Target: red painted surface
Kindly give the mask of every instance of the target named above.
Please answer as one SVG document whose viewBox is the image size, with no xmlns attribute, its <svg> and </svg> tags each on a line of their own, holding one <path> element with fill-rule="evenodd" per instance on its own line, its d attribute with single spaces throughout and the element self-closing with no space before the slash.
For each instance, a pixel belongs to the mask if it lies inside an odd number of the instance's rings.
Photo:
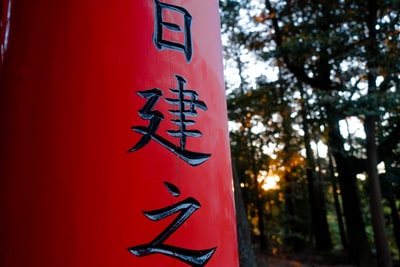
<svg viewBox="0 0 400 267">
<path fill-rule="evenodd" d="M 218 247 L 206 266 L 238 266 L 235 224 L 227 128 L 227 122 L 219 27 L 218 4 L 216 0 L 200 1 L 168 0 L 164 2 L 183 7 L 193 15 L 192 26 L 193 55 L 189 63 L 182 52 L 170 49 L 158 50 L 153 43 L 154 21 L 154 1 L 141 1 L 71 0 L 65 1 L 39 0 L 35 1 L 11 1 L 10 31 L 0 75 L 0 250 L 0 266 L 14 267 L 129 266 L 190 266 L 174 258 L 160 254 L 138 257 L 129 252 L 127 248 L 148 243 L 169 225 L 178 214 L 156 221 L 149 220 L 142 212 L 164 208 L 190 197 L 195 198 L 201 205 L 164 243 L 173 246 L 196 250 Z M 209 160 L 198 166 L 191 166 L 153 140 L 139 150 L 130 153 L 126 152 L 137 143 L 142 135 L 130 129 L 134 126 L 148 127 L 149 121 L 141 118 L 138 111 L 147 103 L 136 92 L 156 88 L 162 89 L 165 98 L 177 97 L 168 88 L 177 88 L 176 73 L 187 80 L 186 88 L 195 90 L 208 107 L 207 111 L 197 109 L 198 116 L 192 118 L 196 123 L 187 128 L 201 131 L 202 137 L 188 137 L 185 149 L 212 154 Z M 170 121 L 175 117 L 167 111 L 173 107 L 162 99 L 153 107 L 165 116 L 156 133 L 178 146 L 180 140 L 169 135 L 166 131 L 178 128 Z M 177 186 L 182 194 L 174 198 L 163 185 L 165 181 Z M 179 18 L 166 14 L 166 18 L 180 24 Z"/>
</svg>

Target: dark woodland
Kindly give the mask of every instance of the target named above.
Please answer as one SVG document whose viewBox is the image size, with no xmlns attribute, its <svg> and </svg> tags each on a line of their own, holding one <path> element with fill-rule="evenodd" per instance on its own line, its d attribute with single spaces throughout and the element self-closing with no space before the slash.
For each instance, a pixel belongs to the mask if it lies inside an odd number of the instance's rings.
<svg viewBox="0 0 400 267">
<path fill-rule="evenodd" d="M 400 94 L 400 1 L 396 0 L 298 0 L 220 0 L 221 27 L 224 53 L 229 121 L 241 266 L 344 266 L 381 267 L 400 266 Z"/>
</svg>

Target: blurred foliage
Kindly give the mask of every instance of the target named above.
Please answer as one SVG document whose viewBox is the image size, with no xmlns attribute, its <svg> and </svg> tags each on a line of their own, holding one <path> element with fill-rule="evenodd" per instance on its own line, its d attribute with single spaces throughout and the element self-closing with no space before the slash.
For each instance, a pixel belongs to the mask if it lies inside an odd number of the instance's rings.
<svg viewBox="0 0 400 267">
<path fill-rule="evenodd" d="M 251 223 L 254 247 L 260 247 L 259 235 L 265 235 L 268 253 L 275 253 L 308 249 L 315 249 L 315 235 L 311 219 L 313 211 L 310 202 L 310 181 L 316 184 L 316 188 L 322 193 L 326 202 L 326 215 L 334 250 L 348 250 L 342 238 L 348 238 L 348 233 L 341 237 L 338 220 L 343 220 L 334 205 L 344 209 L 340 186 L 336 191 L 332 182 L 338 182 L 337 160 L 329 161 L 329 152 L 341 156 L 349 162 L 354 174 L 365 175 L 365 169 L 362 165 L 366 158 L 365 135 L 353 131 L 352 126 L 346 127 L 340 126 L 340 136 L 336 135 L 340 145 L 333 145 L 333 127 L 338 127 L 351 118 L 362 125 L 366 117 L 372 115 L 377 116 L 379 123 L 377 127 L 378 160 L 386 165 L 386 171 L 380 175 L 384 209 L 390 247 L 394 258 L 399 257 L 398 247 L 400 240 L 396 240 L 396 231 L 400 232 L 393 216 L 399 217 L 400 193 L 400 112 L 400 30 L 399 1 L 377 1 L 376 11 L 377 21 L 375 26 L 378 50 L 376 54 L 368 53 L 371 43 L 366 16 L 368 9 L 367 2 L 361 0 L 347 1 L 340 0 L 330 1 L 301 0 L 297 1 L 221 0 L 220 4 L 227 86 L 228 109 L 231 128 L 231 151 L 239 174 L 241 189 L 247 209 L 247 217 Z M 374 238 L 368 201 L 367 180 L 357 179 L 357 188 L 361 211 L 369 244 L 374 248 Z M 279 175 L 278 187 L 265 190 L 266 176 Z M 310 134 L 313 160 L 306 156 L 305 134 Z M 368 91 L 368 80 L 374 74 L 377 89 L 373 92 Z M 314 178 L 309 179 L 307 170 L 311 170 Z M 335 203 L 335 192 L 339 197 L 339 203 Z M 308 129 L 305 133 L 304 121 Z M 388 204 L 394 200 L 394 206 Z"/>
</svg>

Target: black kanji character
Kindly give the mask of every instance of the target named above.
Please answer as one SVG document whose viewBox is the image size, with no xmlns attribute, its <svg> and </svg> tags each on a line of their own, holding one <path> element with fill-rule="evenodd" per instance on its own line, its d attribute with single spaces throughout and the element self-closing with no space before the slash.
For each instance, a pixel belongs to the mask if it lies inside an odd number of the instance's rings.
<svg viewBox="0 0 400 267">
<path fill-rule="evenodd" d="M 197 100 L 198 94 L 193 90 L 185 90 L 185 85 L 187 81 L 182 77 L 176 74 L 175 76 L 178 82 L 178 89 L 170 89 L 170 91 L 179 96 L 177 99 L 168 98 L 164 99 L 170 104 L 179 106 L 177 110 L 170 110 L 168 111 L 179 118 L 171 121 L 179 126 L 179 130 L 173 131 L 171 130 L 167 131 L 169 135 L 180 138 L 180 145 L 183 150 L 186 144 L 186 137 L 201 137 L 202 135 L 200 131 L 196 130 L 188 130 L 187 126 L 196 124 L 194 120 L 188 120 L 186 116 L 192 116 L 197 117 L 196 107 L 200 108 L 206 111 L 208 106 L 202 101 Z M 189 96 L 189 99 L 184 98 Z"/>
<path fill-rule="evenodd" d="M 193 250 L 169 245 L 164 243 L 193 213 L 201 207 L 200 203 L 196 199 L 189 197 L 182 201 L 168 207 L 156 210 L 143 212 L 146 217 L 153 221 L 161 220 L 178 212 L 180 214 L 154 239 L 150 243 L 131 247 L 127 249 L 134 255 L 139 257 L 157 253 L 163 254 L 177 259 L 186 263 L 194 267 L 201 267 L 206 265 L 216 250 L 216 247 L 210 249 L 200 250 Z M 179 189 L 174 185 L 164 182 L 167 188 L 173 196 L 178 197 L 180 194 Z"/>
<path fill-rule="evenodd" d="M 197 116 L 196 107 L 207 110 L 207 106 L 204 102 L 197 100 L 198 94 L 192 90 L 185 90 L 184 87 L 186 80 L 182 77 L 178 75 L 175 75 L 178 82 L 178 89 L 171 89 L 172 92 L 178 95 L 177 99 L 168 98 L 164 100 L 168 103 L 179 106 L 178 110 L 169 110 L 172 114 L 177 115 L 178 119 L 172 119 L 173 123 L 179 125 L 179 131 L 173 131 L 171 130 L 167 131 L 169 135 L 180 138 L 180 146 L 176 146 L 171 142 L 156 133 L 159 126 L 164 117 L 162 113 L 158 111 L 154 111 L 153 108 L 162 96 L 161 90 L 156 88 L 150 90 L 138 92 L 141 97 L 148 99 L 148 100 L 144 107 L 138 111 L 141 119 L 150 120 L 149 127 L 137 126 L 131 127 L 133 131 L 137 132 L 143 135 L 143 136 L 136 145 L 131 148 L 128 152 L 133 152 L 143 147 L 152 139 L 163 146 L 189 164 L 195 166 L 202 164 L 211 157 L 211 154 L 190 151 L 185 149 L 187 137 L 199 137 L 202 135 L 200 131 L 196 130 L 188 130 L 187 126 L 195 124 L 193 120 L 188 120 L 186 116 Z M 186 100 L 185 96 L 189 96 L 190 98 Z"/>
<path fill-rule="evenodd" d="M 150 90 L 138 92 L 141 97 L 148 99 L 148 100 L 143 108 L 139 110 L 139 114 L 142 119 L 150 120 L 150 123 L 148 127 L 143 127 L 139 126 L 135 127 L 132 127 L 133 130 L 139 133 L 143 134 L 143 136 L 136 145 L 129 150 L 129 152 L 135 151 L 141 148 L 147 144 L 155 134 L 158 128 L 160 123 L 164 117 L 162 113 L 158 111 L 153 111 L 152 109 L 162 96 L 162 92 L 159 88 L 155 88 Z"/>
<path fill-rule="evenodd" d="M 185 56 L 187 62 L 190 62 L 192 57 L 191 25 L 192 17 L 190 13 L 185 9 L 179 6 L 163 3 L 157 0 L 154 0 L 155 6 L 155 18 L 154 35 L 153 39 L 156 46 L 159 50 L 165 48 L 173 49 L 178 50 L 184 52 Z M 183 28 L 177 24 L 169 22 L 164 20 L 163 12 L 164 10 L 176 12 L 183 16 Z M 162 32 L 166 29 L 176 33 L 182 33 L 184 36 L 184 42 L 180 43 L 172 40 L 165 39 L 164 33 Z"/>
</svg>

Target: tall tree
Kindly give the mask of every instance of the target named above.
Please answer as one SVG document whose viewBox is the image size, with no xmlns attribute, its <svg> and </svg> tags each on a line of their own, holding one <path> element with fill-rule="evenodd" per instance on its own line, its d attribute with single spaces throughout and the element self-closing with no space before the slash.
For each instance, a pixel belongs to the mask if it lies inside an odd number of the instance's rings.
<svg viewBox="0 0 400 267">
<path fill-rule="evenodd" d="M 233 170 L 234 188 L 235 202 L 235 206 L 237 221 L 238 240 L 239 256 L 239 262 L 241 267 L 257 267 L 256 259 L 254 251 L 252 247 L 249 224 L 247 218 L 245 206 L 240 188 L 239 176 L 236 169 L 235 162 L 233 162 Z"/>
<path fill-rule="evenodd" d="M 301 83 L 298 85 L 301 97 L 302 115 L 302 122 L 304 134 L 304 139 L 307 158 L 306 171 L 307 178 L 309 189 L 309 196 L 313 230 L 317 250 L 324 251 L 332 249 L 332 243 L 328 225 L 324 195 L 321 185 L 321 181 L 317 179 L 315 171 L 316 165 L 311 144 L 311 140 L 312 140 L 309 128 L 308 109 L 307 98 L 306 93 Z M 319 172 L 321 169 L 319 165 Z"/>
<path fill-rule="evenodd" d="M 372 223 L 374 231 L 375 241 L 377 253 L 378 266 L 385 267 L 392 267 L 392 261 L 387 238 L 382 205 L 382 201 L 380 185 L 377 168 L 378 162 L 376 139 L 376 124 L 378 120 L 378 116 L 375 114 L 367 114 L 364 125 L 366 134 L 367 166 L 368 181 L 369 185 L 370 204 Z M 377 38 L 376 28 L 377 24 L 378 1 L 374 0 L 367 0 L 367 19 L 368 37 L 366 47 L 368 74 L 368 94 L 371 95 L 375 94 L 377 90 L 376 81 L 378 75 L 377 70 L 379 64 L 377 56 L 380 54 Z"/>
</svg>

